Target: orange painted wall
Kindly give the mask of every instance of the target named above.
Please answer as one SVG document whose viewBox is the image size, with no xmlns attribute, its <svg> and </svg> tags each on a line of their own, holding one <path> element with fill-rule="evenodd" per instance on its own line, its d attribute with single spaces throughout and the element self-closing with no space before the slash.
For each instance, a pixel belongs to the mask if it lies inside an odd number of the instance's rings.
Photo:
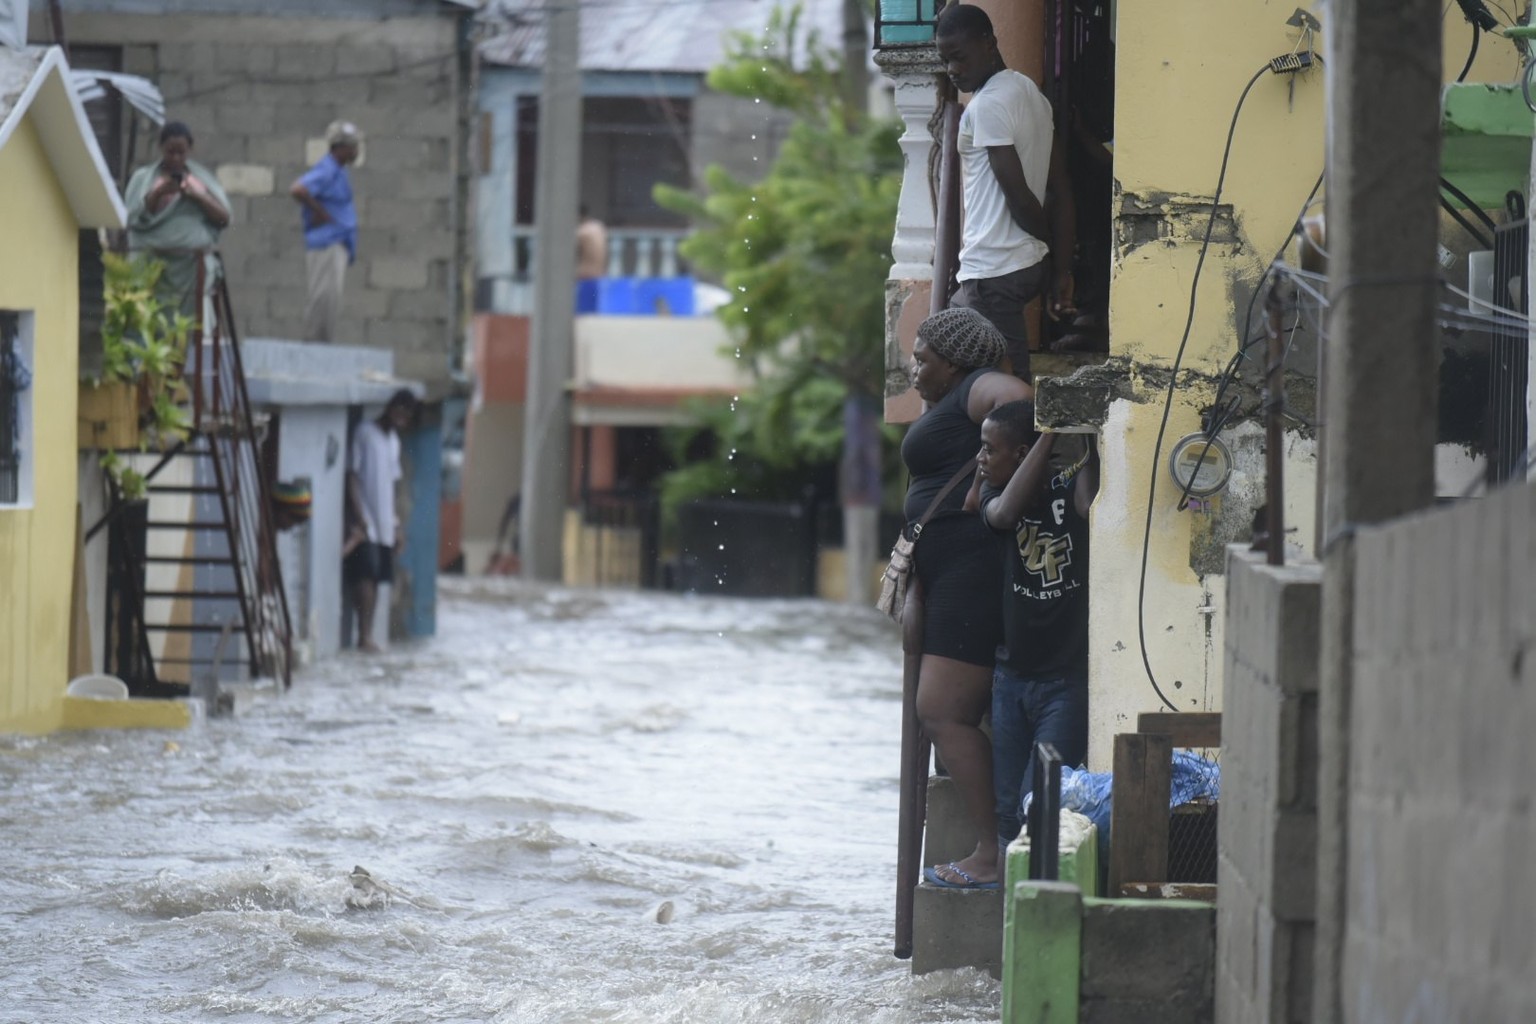
<svg viewBox="0 0 1536 1024">
<path fill-rule="evenodd" d="M 486 403 L 521 403 L 526 399 L 530 327 L 529 317 L 492 314 L 476 314 L 473 323 L 473 353 L 475 370 L 480 389 L 480 400 Z"/>
</svg>

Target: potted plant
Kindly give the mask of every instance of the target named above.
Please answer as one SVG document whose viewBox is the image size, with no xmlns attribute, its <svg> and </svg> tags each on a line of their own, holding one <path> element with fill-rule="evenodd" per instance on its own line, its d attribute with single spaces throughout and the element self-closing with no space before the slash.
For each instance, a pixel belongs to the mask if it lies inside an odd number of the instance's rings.
<svg viewBox="0 0 1536 1024">
<path fill-rule="evenodd" d="M 101 463 L 125 497 L 132 486 L 131 471 L 116 454 L 116 450 L 162 448 L 186 438 L 191 425 L 186 406 L 191 394 L 181 372 L 193 323 L 192 318 L 163 304 L 155 292 L 165 265 L 149 257 L 104 254 L 103 371 L 99 380 L 81 383 L 79 412 L 81 445 L 106 451 Z"/>
</svg>

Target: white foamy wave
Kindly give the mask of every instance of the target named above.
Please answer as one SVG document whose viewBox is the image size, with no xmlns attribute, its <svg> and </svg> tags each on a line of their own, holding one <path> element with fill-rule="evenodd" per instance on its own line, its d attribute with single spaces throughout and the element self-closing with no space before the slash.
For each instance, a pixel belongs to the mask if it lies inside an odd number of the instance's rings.
<svg viewBox="0 0 1536 1024">
<path fill-rule="evenodd" d="M 669 704 L 658 704 L 645 707 L 625 717 L 607 723 L 604 728 L 605 732 L 625 730 L 641 733 L 659 733 L 673 730 L 689 719 L 689 713 L 683 709 Z"/>
<path fill-rule="evenodd" d="M 304 913 L 339 913 L 345 910 L 347 894 L 353 889 L 344 871 L 322 875 L 288 858 L 276 858 L 271 861 L 218 871 L 203 877 L 190 877 L 166 868 L 151 880 L 121 891 L 119 903 L 127 911 L 162 918 L 184 918 L 207 912 L 261 910 L 289 910 Z"/>
</svg>

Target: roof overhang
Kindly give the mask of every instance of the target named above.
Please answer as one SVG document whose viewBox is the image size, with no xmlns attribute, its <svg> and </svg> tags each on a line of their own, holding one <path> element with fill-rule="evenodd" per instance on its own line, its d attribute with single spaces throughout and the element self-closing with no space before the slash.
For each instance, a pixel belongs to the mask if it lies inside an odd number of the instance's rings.
<svg viewBox="0 0 1536 1024">
<path fill-rule="evenodd" d="M 26 85 L 8 105 L 0 102 L 0 148 L 4 147 L 25 117 L 31 116 L 50 164 L 80 228 L 122 228 L 126 222 L 126 211 L 102 155 L 78 94 L 70 80 L 68 65 L 59 47 L 46 49 Z M 9 52 L 0 48 L 0 60 Z"/>
</svg>

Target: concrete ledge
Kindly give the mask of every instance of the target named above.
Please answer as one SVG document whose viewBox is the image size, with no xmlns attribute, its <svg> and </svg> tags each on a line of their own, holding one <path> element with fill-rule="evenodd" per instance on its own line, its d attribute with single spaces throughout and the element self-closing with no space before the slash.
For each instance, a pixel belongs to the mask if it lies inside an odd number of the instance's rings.
<svg viewBox="0 0 1536 1024">
<path fill-rule="evenodd" d="M 106 700 L 89 698 L 64 697 L 63 702 L 63 730 L 123 729 L 185 729 L 203 717 L 203 706 L 200 701 L 155 699 Z"/>
<path fill-rule="evenodd" d="M 1081 1021 L 1108 1024 L 1199 1024 L 1214 1021 L 1215 907 L 1201 902 L 1172 900 L 1098 899 L 1084 899 L 1081 966 Z"/>
<path fill-rule="evenodd" d="M 916 888 L 914 910 L 914 945 L 910 968 L 914 975 L 962 967 L 974 967 L 986 970 L 994 977 L 1000 977 L 1003 930 L 1002 890 L 962 890 L 942 889 L 924 882 Z"/>
<path fill-rule="evenodd" d="M 388 349 L 248 337 L 241 344 L 242 357 L 251 401 L 259 405 L 363 405 L 384 403 L 399 388 L 408 387 L 420 396 L 423 389 L 419 384 L 394 377 L 394 353 Z"/>
</svg>

